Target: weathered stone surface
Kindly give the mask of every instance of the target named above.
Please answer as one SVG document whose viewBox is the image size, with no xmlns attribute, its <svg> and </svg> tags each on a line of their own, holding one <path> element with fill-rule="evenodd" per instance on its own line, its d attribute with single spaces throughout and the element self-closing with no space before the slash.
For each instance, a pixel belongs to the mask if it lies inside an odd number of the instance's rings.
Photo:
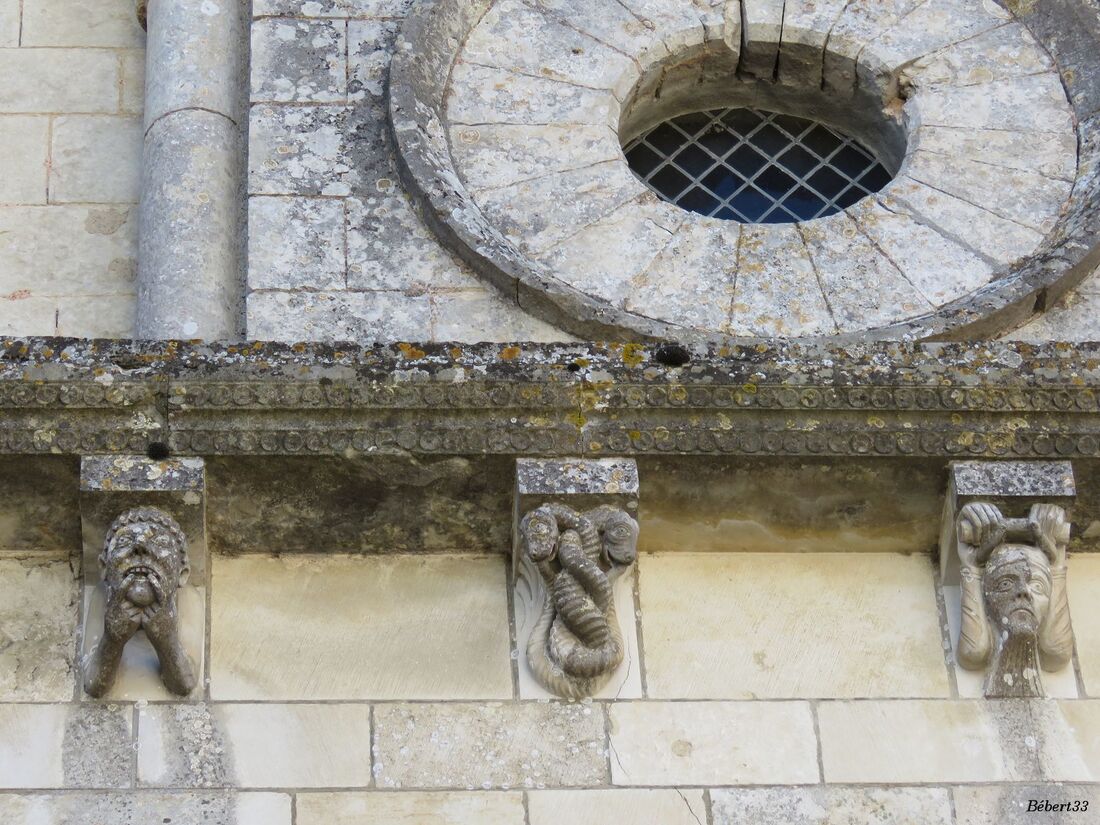
<svg viewBox="0 0 1100 825">
<path fill-rule="evenodd" d="M 878 200 L 869 198 L 848 211 L 860 229 L 919 292 L 934 306 L 941 306 L 975 291 L 990 280 L 994 271 L 990 263 L 934 229 L 920 223 L 911 216 L 886 209 Z"/>
<path fill-rule="evenodd" d="M 1028 702 L 1019 700 L 981 701 L 895 701 L 827 702 L 817 706 L 825 782 L 836 783 L 1014 782 L 1039 779 L 1038 746 Z"/>
<path fill-rule="evenodd" d="M 348 73 L 347 90 L 349 100 L 360 100 L 381 101 L 385 93 L 386 76 L 400 23 L 394 19 L 348 20 L 347 42 L 348 52 Z"/>
<path fill-rule="evenodd" d="M 856 77 L 856 59 L 863 51 L 866 45 L 880 36 L 920 5 L 923 0 L 852 0 L 830 30 L 828 47 L 824 55 L 824 82 L 827 87 L 845 92 L 854 86 Z"/>
<path fill-rule="evenodd" d="M 129 0 L 106 0 L 91 2 L 84 0 L 37 0 L 24 5 L 20 45 L 24 47 L 142 47 L 145 38 L 135 13 L 134 3 Z"/>
<path fill-rule="evenodd" d="M 211 695 L 217 700 L 460 699 L 508 699 L 512 694 L 504 560 L 463 556 L 409 557 L 324 556 L 221 558 L 217 563 L 214 587 L 221 596 L 213 604 L 211 638 Z M 361 608 L 369 603 L 371 615 L 384 616 L 386 620 L 362 622 Z"/>
<path fill-rule="evenodd" d="M 877 554 L 702 554 L 670 552 L 644 555 L 640 561 L 640 606 L 649 697 L 665 699 L 757 699 L 827 697 L 946 697 L 950 694 L 933 588 L 933 568 L 927 557 Z"/>
<path fill-rule="evenodd" d="M 27 113 L 115 113 L 118 107 L 118 59 L 110 50 L 80 49 L 29 48 L 25 49 L 0 49 L 0 75 L 9 79 L 0 90 L 0 112 Z"/>
<path fill-rule="evenodd" d="M 813 88 L 820 87 L 823 79 L 824 51 L 834 25 L 849 4 L 848 0 L 784 0 L 782 12 L 782 41 L 778 58 L 778 80 L 784 84 Z M 747 0 L 746 8 L 751 9 L 760 4 Z"/>
<path fill-rule="evenodd" d="M 20 0 L 1 0 L 0 5 L 0 47 L 14 47 L 18 45 L 20 24 L 21 6 Z"/>
<path fill-rule="evenodd" d="M 487 124 L 478 126 L 456 126 L 451 129 L 451 146 L 467 186 L 474 191 L 507 186 L 556 172 L 586 167 L 600 162 L 618 160 L 622 151 L 617 134 L 604 125 L 557 125 Z"/>
<path fill-rule="evenodd" d="M 778 460 L 775 455 L 764 458 L 742 458 L 702 463 L 683 457 L 653 457 L 640 460 L 640 472 L 645 481 L 640 518 L 645 527 L 639 539 L 642 553 L 668 553 L 683 551 L 734 553 L 816 552 L 928 553 L 937 543 L 942 502 L 942 468 L 926 461 L 889 465 L 851 458 L 839 463 L 807 460 Z"/>
<path fill-rule="evenodd" d="M 453 703 L 379 705 L 374 708 L 374 767 L 376 782 L 380 788 L 446 788 L 467 789 L 564 787 L 602 785 L 608 782 L 604 720 L 600 705 L 588 704 L 532 703 L 476 705 Z"/>
<path fill-rule="evenodd" d="M 6 171 L 0 181 L 0 203 L 11 204 L 45 204 L 47 195 L 47 159 L 49 151 L 49 118 L 34 116 L 0 116 L 0 163 Z"/>
<path fill-rule="evenodd" d="M 461 61 L 455 64 L 450 87 L 454 89 L 447 112 L 449 121 L 453 123 L 475 125 L 484 123 L 517 124 L 570 123 L 611 126 L 618 120 L 620 104 L 609 91 L 588 89 L 547 78 L 529 76 L 494 67 L 486 67 Z"/>
<path fill-rule="evenodd" d="M 1033 702 L 1032 709 L 1041 775 L 1034 778 L 1054 782 L 1097 782 L 1100 778 L 1100 701 L 1070 700 Z"/>
<path fill-rule="evenodd" d="M 498 0 L 472 31 L 463 47 L 463 59 L 468 62 L 510 69 L 519 73 L 545 77 L 587 88 L 614 90 L 619 100 L 624 97 L 633 79 L 634 65 L 629 57 L 574 29 L 564 26 L 518 0 Z"/>
<path fill-rule="evenodd" d="M 68 560 L 0 559 L 0 701 L 66 702 L 72 699 L 74 684 L 73 659 L 73 641 L 77 618 L 77 588 L 74 572 Z"/>
<path fill-rule="evenodd" d="M 933 153 L 956 159 L 964 158 L 975 162 L 990 163 L 1004 168 L 1028 171 L 1059 180 L 1073 181 L 1077 168 L 1077 137 L 1069 132 L 1061 134 L 964 128 L 964 127 L 924 125 L 915 132 L 914 140 L 922 153 Z"/>
<path fill-rule="evenodd" d="M 617 789 L 613 790 L 535 791 L 528 793 L 529 825 L 554 825 L 561 822 L 568 822 L 572 825 L 602 825 L 609 822 L 629 822 L 633 825 L 695 825 L 707 821 L 706 808 L 701 790 L 690 790 Z"/>
<path fill-rule="evenodd" d="M 142 132 L 140 119 L 136 117 L 66 116 L 54 119 L 50 171 L 50 202 L 119 203 L 135 203 L 139 200 L 140 170 L 138 161 L 142 151 Z"/>
<path fill-rule="evenodd" d="M 884 326 L 922 313 L 931 308 L 930 302 L 914 287 L 901 270 L 861 233 L 855 221 L 844 212 L 833 216 L 798 226 L 804 240 L 827 302 L 840 332 L 849 332 L 870 326 Z"/>
<path fill-rule="evenodd" d="M 370 785 L 370 713 L 367 705 L 311 704 L 230 704 L 213 706 L 199 705 L 149 705 L 139 710 L 138 777 L 142 786 L 214 788 L 220 787 L 261 788 L 285 787 L 358 788 Z"/>
<path fill-rule="evenodd" d="M 646 11 L 657 9 L 664 12 L 663 16 L 667 19 L 680 10 L 676 6 L 656 5 L 651 2 L 618 2 L 614 0 L 535 0 L 530 4 L 543 11 L 551 19 L 579 29 L 584 33 L 626 55 L 633 57 L 643 64 L 666 57 L 670 51 L 661 36 L 669 34 L 664 27 L 645 15 Z"/>
<path fill-rule="evenodd" d="M 0 208 L 0 232 L 6 241 L 0 247 L 0 293 L 7 294 L 24 290 L 34 297 L 114 295 L 133 294 L 135 288 L 137 233 L 136 209 L 125 206 L 60 205 L 47 207 L 41 206 Z M 96 335 L 94 326 L 70 325 L 71 334 Z M 27 272 L 35 272 L 35 278 L 27 280 Z"/>
<path fill-rule="evenodd" d="M 522 825 L 525 821 L 522 795 L 515 792 L 494 793 L 478 792 L 435 792 L 429 793 L 407 792 L 397 793 L 370 792 L 366 793 L 306 793 L 296 795 L 297 825 L 360 825 L 367 822 L 401 823 L 430 822 L 434 825 L 467 825 L 475 822 L 479 825 Z"/>
<path fill-rule="evenodd" d="M 645 192 L 623 204 L 617 204 L 601 217 L 597 214 L 614 200 L 610 190 L 586 203 L 579 197 L 575 199 L 576 210 L 563 208 L 561 217 L 577 231 L 569 238 L 555 229 L 557 216 L 551 215 L 544 236 L 532 248 L 550 238 L 553 247 L 540 256 L 541 260 L 564 281 L 587 293 L 595 295 L 615 306 L 625 306 L 632 300 L 634 287 L 658 280 L 666 274 L 654 269 L 657 261 L 673 240 L 686 214 Z M 677 318 L 687 320 L 682 313 L 674 312 Z M 630 307 L 638 310 L 636 302 Z"/>
<path fill-rule="evenodd" d="M 453 288 L 484 288 L 483 283 L 459 260 L 438 244 L 415 213 L 407 196 L 395 183 L 395 173 L 386 170 L 387 177 L 380 177 L 346 200 L 347 242 L 347 285 L 349 289 L 403 290 L 411 294 Z M 445 316 L 446 320 L 461 320 L 452 316 Z M 477 319 L 483 323 L 484 315 Z"/>
<path fill-rule="evenodd" d="M 936 52 L 952 44 L 973 38 L 995 27 L 1002 26 L 1011 16 L 1007 11 L 995 3 L 984 0 L 924 0 L 887 30 L 870 42 L 859 58 L 862 64 L 876 70 L 891 71 L 925 55 Z M 1017 28 L 1021 41 L 1026 43 L 1030 41 L 1022 29 Z"/>
<path fill-rule="evenodd" d="M 739 225 L 692 215 L 685 218 L 667 244 L 647 269 L 640 273 L 632 280 L 625 304 L 627 310 L 644 315 L 659 307 L 679 325 L 706 330 L 727 329 L 731 302 L 735 286 L 743 271 L 738 265 Z"/>
<path fill-rule="evenodd" d="M 821 285 L 797 227 L 777 225 L 753 225 L 743 227 L 737 254 L 737 269 L 729 328 L 733 335 L 770 335 L 793 336 L 829 334 L 837 332 L 837 328 L 821 290 Z"/>
<path fill-rule="evenodd" d="M 953 821 L 948 790 L 937 788 L 795 788 L 712 790 L 711 795 L 714 825 L 853 825 L 860 822 L 873 822 L 884 825 L 950 825 Z"/>
<path fill-rule="evenodd" d="M 119 103 L 120 113 L 142 116 L 144 106 L 145 64 L 145 49 L 131 49 L 120 52 L 120 99 Z"/>
<path fill-rule="evenodd" d="M 957 825 L 984 825 L 995 822 L 999 825 L 1088 825 L 1095 817 L 1095 810 L 1100 804 L 1100 795 L 1095 786 L 1042 784 L 983 787 L 957 787 L 952 789 Z M 1029 808 L 1033 801 L 1047 803 L 1053 806 L 1067 806 L 1060 810 L 1056 808 Z"/>
<path fill-rule="evenodd" d="M 249 135 L 249 191 L 256 194 L 347 195 L 358 180 L 359 172 L 353 169 L 348 147 L 349 113 L 346 108 L 337 106 L 284 106 L 276 107 L 259 105 L 252 108 Z"/>
<path fill-rule="evenodd" d="M 13 825 L 120 825 L 143 825 L 167 820 L 178 825 L 291 825 L 291 796 L 278 793 L 218 793 L 88 792 L 84 793 L 52 794 L 0 794 L 0 817 Z"/>
<path fill-rule="evenodd" d="M 67 457 L 47 457 L 44 461 L 26 462 L 15 456 L 2 456 L 0 460 L 0 483 L 6 492 L 0 499 L 0 551 L 14 551 L 20 555 L 48 553 L 55 559 L 60 555 L 67 556 L 80 546 L 81 541 L 79 520 L 71 516 L 78 511 L 79 462 Z"/>
<path fill-rule="evenodd" d="M 437 292 L 432 297 L 432 328 L 434 340 L 464 343 L 477 343 L 492 337 L 512 341 L 566 342 L 577 340 L 558 328 L 526 312 L 499 291 L 491 287 L 487 289 L 469 289 Z M 493 318 L 492 331 L 486 330 L 485 318 Z"/>
<path fill-rule="evenodd" d="M 343 288 L 346 282 L 345 210 L 343 201 L 334 199 L 263 197 L 249 198 L 249 261 L 248 284 L 250 289 Z"/>
<path fill-rule="evenodd" d="M 253 102 L 335 103 L 347 99 L 347 36 L 345 22 L 313 21 L 282 18 L 256 20 L 251 27 L 251 98 Z"/>
<path fill-rule="evenodd" d="M 743 26 L 742 35 L 744 43 L 740 64 L 743 71 L 762 79 L 770 79 L 776 71 L 783 27 L 784 9 L 784 0 L 748 0 L 743 5 Z"/>
<path fill-rule="evenodd" d="M 620 214 L 615 211 L 640 197 L 651 213 L 661 211 L 656 198 L 643 187 L 624 164 L 615 161 L 597 164 L 589 168 L 555 173 L 516 184 L 473 193 L 475 198 L 483 210 L 496 221 L 504 234 L 521 247 L 537 253 L 553 250 L 548 262 L 553 265 L 563 262 L 573 263 L 574 275 L 584 261 L 575 252 L 571 255 L 568 248 L 553 248 L 563 241 L 584 244 L 584 254 L 607 250 L 598 248 L 596 237 L 578 238 L 578 233 L 591 226 L 590 232 L 598 232 L 598 223 L 604 218 L 604 233 L 621 233 L 625 229 L 617 223 L 635 218 L 635 210 L 627 208 Z M 673 226 L 662 230 L 666 243 L 671 232 L 682 219 L 675 216 L 675 208 L 663 203 L 667 209 L 664 220 L 675 219 Z M 659 252 L 658 248 L 650 252 L 647 263 Z M 616 243 L 615 252 L 621 251 Z"/>
<path fill-rule="evenodd" d="M 911 178 L 938 190 L 969 201 L 983 204 L 987 210 L 998 216 L 1046 234 L 1053 229 L 1072 188 L 1070 183 L 1049 178 L 1028 171 L 1014 170 L 942 155 L 917 151 L 910 156 L 906 172 Z"/>
<path fill-rule="evenodd" d="M 616 785 L 729 785 L 817 783 L 819 779 L 813 723 L 809 703 L 631 702 L 614 704 L 609 708 L 612 781 Z"/>
<path fill-rule="evenodd" d="M 1012 497 L 1027 498 L 1052 498 L 1075 497 L 1077 492 L 1072 463 L 1063 461 L 1035 462 L 992 462 L 959 461 L 951 463 L 950 472 L 956 494 L 963 497 L 1004 498 Z"/>
<path fill-rule="evenodd" d="M 318 462 L 305 457 L 290 457 L 282 459 L 236 457 L 209 463 L 211 494 L 209 520 L 213 546 L 227 553 L 305 552 L 358 553 L 369 552 L 506 554 L 511 547 L 511 496 L 514 461 L 504 457 L 448 458 L 426 461 L 373 456 L 367 461 L 349 461 L 341 457 Z M 318 548 L 316 524 L 324 523 L 326 547 Z M 409 506 L 410 499 L 419 502 L 415 508 Z"/>
<path fill-rule="evenodd" d="M 881 193 L 880 200 L 887 209 L 911 215 L 915 219 L 932 227 L 943 236 L 998 264 L 1012 264 L 1035 250 L 1044 238 L 1040 232 L 1012 221 L 998 217 L 986 209 L 907 177 L 897 179 Z"/>
<path fill-rule="evenodd" d="M 173 113 L 155 122 L 146 133 L 141 186 L 138 300 L 135 335 L 141 338 L 203 338 L 209 340 L 232 340 L 238 336 L 240 308 L 239 251 L 240 186 L 243 173 L 239 128 L 231 119 L 211 111 L 194 109 Z"/>
<path fill-rule="evenodd" d="M 0 789 L 89 788 L 130 788 L 132 773 L 131 711 L 116 705 L 72 705 L 4 704 L 0 706 Z"/>
<path fill-rule="evenodd" d="M 1009 23 L 927 55 L 905 70 L 905 74 L 921 86 L 934 85 L 968 86 L 1054 71 L 1054 64 L 1023 26 L 1017 23 Z"/>
<path fill-rule="evenodd" d="M 914 100 L 921 126 L 940 126 L 1065 134 L 1073 131 L 1072 112 L 1057 74 L 1045 73 L 1037 75 L 962 87 L 938 86 L 920 92 Z"/>
<path fill-rule="evenodd" d="M 430 300 L 427 295 L 388 291 L 356 292 L 347 291 L 295 292 L 265 290 L 252 292 L 247 299 L 247 327 L 251 336 L 260 340 L 293 342 L 304 341 L 348 342 L 358 341 L 431 340 Z"/>
<path fill-rule="evenodd" d="M 1100 558 L 1082 554 L 1073 556 L 1070 563 L 1070 574 L 1067 579 L 1071 613 L 1074 619 L 1077 654 L 1083 683 L 1087 694 L 1093 696 L 1100 694 Z"/>
<path fill-rule="evenodd" d="M 223 116 L 235 124 L 242 122 L 245 112 L 242 97 L 243 78 L 247 78 L 247 29 L 244 10 L 238 4 L 210 2 L 206 0 L 178 0 L 150 16 L 147 41 L 148 65 L 156 68 L 146 79 L 144 116 L 146 128 L 167 115 L 198 109 Z"/>
</svg>

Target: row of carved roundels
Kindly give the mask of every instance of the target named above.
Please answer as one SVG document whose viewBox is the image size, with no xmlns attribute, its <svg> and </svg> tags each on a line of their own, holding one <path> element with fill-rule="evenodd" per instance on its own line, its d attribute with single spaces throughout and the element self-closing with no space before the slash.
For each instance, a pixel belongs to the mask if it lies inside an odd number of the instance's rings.
<svg viewBox="0 0 1100 825">
<path fill-rule="evenodd" d="M 466 383 L 449 385 L 433 383 L 420 386 L 379 384 L 360 386 L 305 384 L 262 385 L 234 384 L 174 388 L 169 399 L 174 408 L 232 407 L 288 408 L 334 406 L 430 407 L 485 408 L 516 406 L 567 407 L 575 404 L 632 407 L 767 408 L 786 409 L 852 409 L 1034 411 L 1097 411 L 1099 398 L 1094 391 L 1074 388 L 1011 390 L 976 388 L 799 388 L 749 384 L 728 387 L 654 386 L 635 385 L 607 387 L 583 384 Z"/>
<path fill-rule="evenodd" d="M 419 386 L 410 384 L 332 385 L 287 383 L 282 385 L 260 384 L 232 384 L 197 387 L 174 387 L 170 397 L 170 404 L 175 408 L 230 407 L 255 407 L 268 408 L 381 406 L 386 407 L 440 407 L 446 405 L 458 407 L 551 406 L 569 406 L 575 403 L 573 385 L 507 384 L 488 385 L 477 383 L 444 384 L 436 383 Z"/>
<path fill-rule="evenodd" d="M 671 431 L 661 430 L 645 432 L 635 430 L 589 435 L 603 454 L 626 454 L 656 452 L 679 453 L 719 453 L 813 455 L 926 455 L 933 456 L 966 454 L 990 456 L 1095 456 L 1100 454 L 1100 437 L 1095 435 L 1043 434 L 989 434 L 974 432 L 927 432 L 923 433 L 886 431 L 871 433 L 738 432 L 718 430 Z"/>
<path fill-rule="evenodd" d="M 125 407 L 152 400 L 152 389 L 149 385 L 137 383 L 128 384 L 64 383 L 0 382 L 0 406 L 21 407 L 51 407 L 59 404 L 68 407 Z"/>
<path fill-rule="evenodd" d="M 574 429 L 502 428 L 420 429 L 237 432 L 229 431 L 178 431 L 171 434 L 169 444 L 176 454 L 341 454 L 351 450 L 363 453 L 401 451 L 446 454 L 583 454 L 624 455 L 644 453 L 691 454 L 858 455 L 948 455 L 1097 457 L 1100 453 L 1100 437 L 1094 434 L 1042 433 L 990 434 L 973 432 L 924 432 L 894 431 L 845 433 L 707 430 L 676 431 L 663 428 L 645 431 L 600 428 L 587 434 L 582 442 Z M 0 452 L 25 453 L 37 452 L 90 453 L 144 452 L 148 444 L 164 437 L 155 431 L 104 430 L 92 432 L 38 430 L 1 430 Z"/>
</svg>

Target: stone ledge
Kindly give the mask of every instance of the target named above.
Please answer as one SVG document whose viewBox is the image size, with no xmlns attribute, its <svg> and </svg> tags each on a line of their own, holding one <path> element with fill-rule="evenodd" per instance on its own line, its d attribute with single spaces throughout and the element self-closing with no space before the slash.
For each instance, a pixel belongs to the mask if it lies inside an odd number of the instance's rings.
<svg viewBox="0 0 1100 825">
<path fill-rule="evenodd" d="M 717 455 L 1100 459 L 1100 345 L 867 344 L 843 348 L 775 342 L 732 342 L 688 351 L 675 345 L 649 349 L 636 345 L 514 345 L 400 344 L 373 347 L 262 343 L 220 344 L 0 338 L 0 454 L 134 454 L 163 443 L 180 455 L 523 455 L 544 456 Z"/>
</svg>

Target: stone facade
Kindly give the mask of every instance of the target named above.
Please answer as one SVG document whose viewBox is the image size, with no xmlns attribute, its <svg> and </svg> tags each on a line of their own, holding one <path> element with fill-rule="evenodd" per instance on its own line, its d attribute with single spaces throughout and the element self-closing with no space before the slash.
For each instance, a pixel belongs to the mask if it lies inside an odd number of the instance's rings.
<svg viewBox="0 0 1100 825">
<path fill-rule="evenodd" d="M 1100 794 L 1100 274 L 1100 8 L 1095 0 L 406 0 L 0 0 L 0 540 L 0 823 L 16 825 L 360 825 L 395 822 L 452 825 L 1012 825 L 1093 823 Z M 703 219 L 658 199 L 625 164 L 626 138 L 679 108 L 725 106 L 730 76 L 752 102 L 828 119 L 831 110 L 883 157 L 894 181 L 831 218 L 784 226 Z"/>
</svg>

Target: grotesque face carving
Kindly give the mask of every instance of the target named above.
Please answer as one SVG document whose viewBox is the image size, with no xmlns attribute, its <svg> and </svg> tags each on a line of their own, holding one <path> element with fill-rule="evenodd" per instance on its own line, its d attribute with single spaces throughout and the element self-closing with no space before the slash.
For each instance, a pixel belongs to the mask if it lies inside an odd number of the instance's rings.
<svg viewBox="0 0 1100 825">
<path fill-rule="evenodd" d="M 619 565 L 629 565 L 636 559 L 639 528 L 637 521 L 623 511 L 617 510 L 611 510 L 603 521 L 603 525 L 601 530 L 604 550 L 610 562 Z"/>
<path fill-rule="evenodd" d="M 998 548 L 990 557 L 983 580 L 983 589 L 990 619 L 995 629 L 1002 633 L 1032 637 L 1036 636 L 1049 610 L 1052 584 L 1049 560 L 1042 551 L 1023 545 L 1006 544 Z"/>
<path fill-rule="evenodd" d="M 556 517 L 552 511 L 544 507 L 540 507 L 528 513 L 521 522 L 521 535 L 525 541 L 527 554 L 532 561 L 539 562 L 550 560 L 554 557 L 559 539 L 559 530 Z"/>
<path fill-rule="evenodd" d="M 159 605 L 163 605 L 179 587 L 185 583 L 189 572 L 184 535 L 178 524 L 164 513 L 148 508 L 136 508 L 120 515 L 108 532 L 104 551 L 100 558 L 108 591 L 118 593 L 131 608 L 131 613 L 147 613 Z"/>
</svg>

